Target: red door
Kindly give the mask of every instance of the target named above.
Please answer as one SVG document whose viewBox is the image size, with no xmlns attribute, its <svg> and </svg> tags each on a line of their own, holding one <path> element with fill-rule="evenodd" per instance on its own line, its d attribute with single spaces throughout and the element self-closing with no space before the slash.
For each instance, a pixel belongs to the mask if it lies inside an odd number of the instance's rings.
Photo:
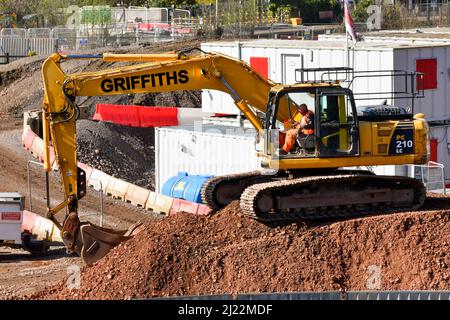
<svg viewBox="0 0 450 320">
<path fill-rule="evenodd" d="M 438 143 L 437 139 L 431 139 L 430 142 L 430 161 L 434 162 L 438 162 L 438 153 L 437 149 L 438 147 Z"/>
</svg>

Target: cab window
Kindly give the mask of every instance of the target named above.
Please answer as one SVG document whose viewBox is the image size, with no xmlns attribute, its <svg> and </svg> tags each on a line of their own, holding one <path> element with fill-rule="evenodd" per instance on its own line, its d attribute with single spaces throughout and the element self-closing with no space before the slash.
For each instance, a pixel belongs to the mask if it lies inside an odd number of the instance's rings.
<svg viewBox="0 0 450 320">
<path fill-rule="evenodd" d="M 319 103 L 320 135 L 321 149 L 321 155 L 338 155 L 352 153 L 355 148 L 354 134 L 353 133 L 355 126 L 355 117 L 352 110 L 352 104 L 348 95 L 332 93 L 320 94 Z"/>
</svg>

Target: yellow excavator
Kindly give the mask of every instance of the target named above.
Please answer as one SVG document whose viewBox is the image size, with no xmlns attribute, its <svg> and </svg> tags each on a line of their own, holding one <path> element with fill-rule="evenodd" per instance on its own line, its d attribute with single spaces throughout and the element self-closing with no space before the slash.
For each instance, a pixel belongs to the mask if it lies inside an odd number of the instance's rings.
<svg viewBox="0 0 450 320">
<path fill-rule="evenodd" d="M 383 165 L 424 164 L 429 160 L 429 130 L 423 114 L 413 115 L 405 109 L 384 105 L 356 108 L 353 91 L 342 85 L 343 80 L 331 79 L 330 74 L 348 72 L 345 68 L 339 70 L 315 69 L 313 73 L 320 72 L 320 79 L 304 79 L 293 85 L 280 85 L 264 78 L 245 62 L 217 53 L 196 52 L 192 49 L 187 51 L 156 54 L 51 55 L 43 64 L 43 77 L 45 88 L 42 123 L 45 146 L 45 171 L 51 171 L 50 146 L 54 148 L 56 159 L 62 178 L 66 197 L 64 202 L 49 210 L 48 215 L 61 229 L 63 240 L 69 252 L 76 252 L 90 265 L 102 257 L 113 247 L 132 236 L 137 226 L 125 231 L 104 229 L 87 222 L 80 222 L 78 215 L 78 202 L 86 193 L 86 180 L 84 171 L 77 167 L 76 147 L 76 120 L 85 116 L 85 112 L 77 103 L 77 97 L 208 89 L 218 90 L 229 94 L 244 117 L 257 129 L 260 142 L 259 154 L 264 170 L 216 177 L 207 182 L 202 191 L 204 202 L 214 209 L 219 209 L 234 200 L 240 200 L 241 209 L 245 215 L 264 222 L 300 219 L 333 219 L 415 209 L 422 205 L 426 196 L 425 186 L 416 179 L 398 176 L 376 176 L 369 171 L 341 168 Z M 279 137 L 281 132 L 299 119 L 298 105 L 303 103 L 314 113 L 314 132 L 303 141 L 298 140 L 293 150 L 284 154 L 280 153 Z M 71 59 L 100 59 L 106 62 L 129 62 L 133 65 L 100 71 L 65 74 L 60 63 Z M 54 215 L 67 206 L 68 213 L 60 224 Z"/>
</svg>

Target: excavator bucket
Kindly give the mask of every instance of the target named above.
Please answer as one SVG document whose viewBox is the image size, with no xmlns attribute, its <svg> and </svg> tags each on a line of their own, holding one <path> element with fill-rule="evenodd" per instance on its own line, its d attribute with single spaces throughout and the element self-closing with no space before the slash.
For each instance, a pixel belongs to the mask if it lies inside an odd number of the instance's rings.
<svg viewBox="0 0 450 320">
<path fill-rule="evenodd" d="M 102 258 L 113 248 L 121 243 L 130 239 L 141 230 L 142 223 L 139 222 L 131 226 L 126 230 L 118 230 L 103 228 L 87 222 L 80 223 L 81 224 L 76 238 L 78 253 L 87 265 L 92 265 L 97 261 Z"/>
</svg>

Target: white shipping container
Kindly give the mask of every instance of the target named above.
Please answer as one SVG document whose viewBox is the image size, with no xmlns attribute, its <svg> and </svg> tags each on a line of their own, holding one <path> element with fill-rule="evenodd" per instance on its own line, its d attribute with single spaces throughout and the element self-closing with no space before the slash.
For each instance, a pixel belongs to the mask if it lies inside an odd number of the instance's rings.
<svg viewBox="0 0 450 320">
<path fill-rule="evenodd" d="M 186 172 L 191 175 L 220 175 L 252 171 L 260 168 L 260 162 L 255 150 L 256 132 L 253 128 L 242 128 L 234 126 L 223 126 L 211 124 L 177 127 L 170 127 L 156 128 L 155 133 L 155 179 L 156 191 L 160 193 L 165 181 L 181 172 Z"/>
<path fill-rule="evenodd" d="M 411 44 L 418 45 L 436 44 L 450 43 L 450 34 L 446 34 L 445 36 L 437 36 L 431 33 L 416 33 L 418 34 L 410 33 L 394 33 L 390 34 L 386 33 L 372 33 L 364 35 L 364 42 L 376 42 L 378 43 L 383 42 L 401 44 Z M 318 36 L 318 41 L 345 41 L 345 34 L 323 34 Z"/>
<path fill-rule="evenodd" d="M 240 59 L 249 63 L 252 57 L 268 57 L 268 77 L 277 83 L 292 84 L 296 82 L 296 68 L 341 67 L 347 65 L 345 42 L 280 40 L 254 40 L 244 42 L 215 42 L 205 43 L 201 45 L 202 50 L 209 52 L 219 52 Z M 393 70 L 393 49 L 388 45 L 366 45 L 360 45 L 350 63 L 357 70 Z M 228 94 L 212 90 L 204 90 L 202 96 L 202 104 L 203 112 L 238 114 L 239 110 L 235 107 L 232 99 Z M 364 81 L 357 81 L 355 91 L 364 92 L 371 90 L 382 91 L 391 89 L 391 81 L 386 78 L 372 79 Z"/>
<path fill-rule="evenodd" d="M 435 73 L 431 75 L 435 80 L 435 87 L 424 89 L 424 98 L 414 100 L 414 113 L 424 113 L 427 120 L 450 120 L 450 44 L 446 38 L 440 43 L 432 41 L 432 37 L 421 39 L 420 44 L 393 38 L 390 42 L 386 39 L 382 42 L 358 42 L 354 51 L 350 50 L 350 58 L 349 65 L 356 70 L 394 70 L 417 71 L 418 60 L 435 62 Z M 277 83 L 291 84 L 295 82 L 295 68 L 338 67 L 347 66 L 345 44 L 345 40 L 337 37 L 329 41 L 264 40 L 254 40 L 243 42 L 211 42 L 202 44 L 202 50 L 209 52 L 220 52 L 243 60 L 249 63 L 252 57 L 268 57 L 268 77 Z M 388 77 L 359 79 L 352 88 L 355 93 L 374 92 L 404 91 L 405 83 L 404 79 L 397 79 L 393 82 Z M 204 112 L 239 114 L 230 97 L 226 94 L 218 91 L 204 90 L 202 97 L 202 107 Z M 450 139 L 447 133 L 448 127 L 431 129 L 430 135 L 437 140 L 438 144 L 437 148 L 438 162 L 445 166 L 445 178 L 450 180 Z M 388 103 L 404 107 L 411 107 L 411 100 L 407 99 L 391 101 L 388 98 Z M 404 171 L 404 168 L 376 168 L 379 173 L 396 173 Z M 375 100 L 356 101 L 356 105 L 378 104 L 384 99 Z"/>
<path fill-rule="evenodd" d="M 424 112 L 428 119 L 448 119 L 450 103 L 448 101 L 447 96 L 450 91 L 450 58 L 450 43 L 428 44 L 399 43 L 393 40 L 389 42 L 378 43 L 374 42 L 358 42 L 354 51 L 350 50 L 350 58 L 349 65 L 356 70 L 397 70 L 416 71 L 416 61 L 423 59 L 435 59 L 437 63 L 436 79 L 438 87 L 425 90 L 425 98 L 415 100 L 414 112 Z M 252 57 L 268 57 L 269 78 L 278 83 L 290 84 L 295 83 L 295 68 L 340 67 L 347 65 L 344 40 L 328 41 L 266 40 L 253 40 L 244 42 L 217 42 L 203 43 L 201 47 L 208 52 L 220 52 L 243 60 L 249 63 Z M 391 80 L 385 76 L 378 78 L 356 79 L 352 88 L 356 93 L 402 91 L 406 88 L 404 79 L 397 79 L 393 85 Z M 202 97 L 202 107 L 204 112 L 239 114 L 238 111 L 229 95 L 218 91 L 204 90 Z M 396 100 L 396 105 L 410 107 L 410 100 Z M 368 101 L 356 101 L 359 105 L 379 103 L 384 99 Z"/>
</svg>

